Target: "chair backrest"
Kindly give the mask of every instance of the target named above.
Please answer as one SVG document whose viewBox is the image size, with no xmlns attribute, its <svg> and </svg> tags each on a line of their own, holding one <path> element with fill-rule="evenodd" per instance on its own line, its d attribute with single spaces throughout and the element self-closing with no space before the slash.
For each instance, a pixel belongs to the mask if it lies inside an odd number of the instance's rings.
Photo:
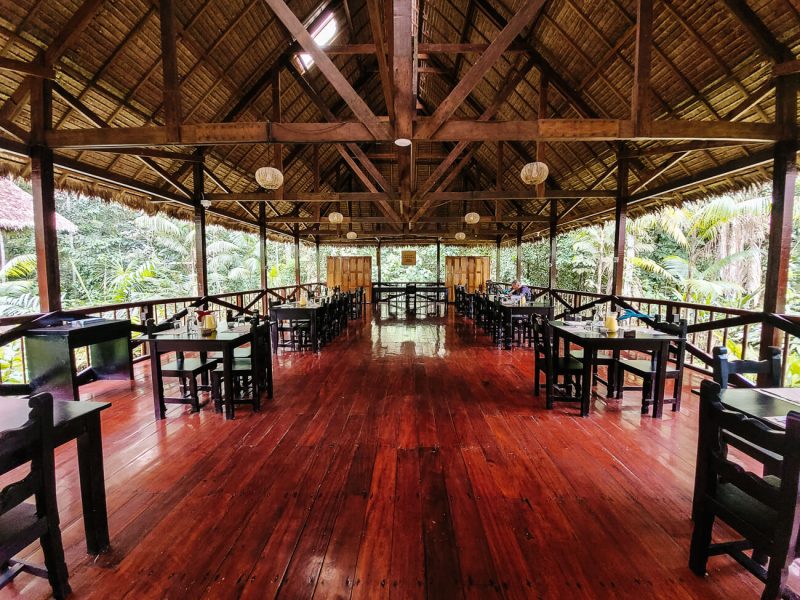
<svg viewBox="0 0 800 600">
<path fill-rule="evenodd" d="M 701 475 L 697 483 L 703 488 L 695 492 L 716 499 L 718 486 L 722 483 L 733 485 L 748 496 L 773 509 L 779 515 L 776 530 L 786 534 L 792 532 L 796 543 L 798 524 L 797 505 L 800 476 L 800 413 L 792 411 L 787 415 L 785 431 L 776 430 L 757 419 L 748 417 L 742 413 L 725 409 L 721 402 L 721 387 L 715 382 L 705 380 L 701 383 L 700 396 L 700 418 L 697 467 Z M 768 450 L 783 457 L 781 467 L 779 488 L 727 458 L 726 431 L 756 446 Z"/>
<path fill-rule="evenodd" d="M 727 347 L 717 347 L 713 348 L 712 367 L 714 381 L 723 389 L 727 388 L 731 378 L 737 375 L 748 374 L 765 375 L 766 383 L 761 387 L 781 387 L 781 348 L 770 346 L 768 350 L 768 358 L 760 361 L 746 360 L 730 360 Z"/>
<path fill-rule="evenodd" d="M 678 336 L 679 340 L 670 344 L 669 351 L 670 357 L 675 363 L 674 371 L 679 371 L 683 369 L 685 358 L 685 352 L 687 340 L 687 334 L 688 324 L 685 319 L 676 320 L 672 322 L 663 322 L 656 318 L 654 328 L 669 335 Z M 652 362 L 653 370 L 657 368 L 656 353 L 652 353 Z"/>
<path fill-rule="evenodd" d="M 552 329 L 548 320 L 540 315 L 533 315 L 533 345 L 538 359 L 540 355 L 544 360 L 548 372 L 552 372 L 553 362 L 553 342 Z"/>
<path fill-rule="evenodd" d="M 30 460 L 30 471 L 23 478 L 7 485 L 0 492 L 0 514 L 4 514 L 32 496 L 36 498 L 37 513 L 41 516 L 47 515 L 58 524 L 58 516 L 55 492 L 54 444 L 53 433 L 53 399 L 49 393 L 40 393 L 28 399 L 29 412 L 27 421 L 18 428 L 6 430 L 0 433 L 0 474 L 4 474 Z"/>
</svg>

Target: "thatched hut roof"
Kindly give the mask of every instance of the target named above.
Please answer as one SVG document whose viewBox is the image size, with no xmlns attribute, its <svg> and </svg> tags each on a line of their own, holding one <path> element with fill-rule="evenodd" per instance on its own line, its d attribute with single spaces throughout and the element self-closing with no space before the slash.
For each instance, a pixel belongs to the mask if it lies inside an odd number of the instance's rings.
<svg viewBox="0 0 800 600">
<path fill-rule="evenodd" d="M 653 119 L 771 123 L 775 120 L 774 68 L 800 51 L 800 14 L 793 0 L 658 0 L 653 27 L 651 90 Z M 53 116 L 55 129 L 89 128 L 103 122 L 113 140 L 114 128 L 163 126 L 165 119 L 158 2 L 151 0 L 14 0 L 0 24 L 1 56 L 31 63 L 64 40 L 63 32 L 83 5 L 96 7 L 55 60 L 59 92 L 54 95 Z M 298 68 L 296 42 L 266 3 L 247 0 L 186 0 L 176 3 L 178 64 L 184 123 L 244 123 L 274 120 L 273 98 L 279 96 L 283 123 L 321 123 L 331 119 L 354 122 L 354 114 L 318 67 Z M 543 78 L 551 81 L 545 109 L 549 119 L 629 119 L 636 46 L 636 2 L 632 0 L 552 0 L 515 40 L 453 114 L 452 119 L 478 119 L 518 70 L 526 70 L 491 120 L 535 122 Z M 407 219 L 422 203 L 414 196 L 455 144 L 449 141 L 418 141 L 414 143 L 409 200 L 400 204 L 401 167 L 390 139 L 357 144 L 375 168 L 368 176 L 374 188 L 384 179 L 391 193 L 391 205 L 407 224 L 401 231 L 375 222 L 382 214 L 375 202 L 332 201 L 322 205 L 322 216 L 336 209 L 352 219 L 360 240 L 399 234 L 405 239 L 450 236 L 464 225 L 457 219 L 469 210 L 503 215 L 508 222 L 481 230 L 512 240 L 516 218 L 547 215 L 550 208 L 518 179 L 522 166 L 536 156 L 535 141 L 505 141 L 501 160 L 496 141 L 471 143 L 465 167 L 448 188 L 452 191 L 515 190 L 522 195 L 513 199 L 440 202 L 430 208 L 427 225 L 408 228 Z M 624 149 L 633 156 L 628 183 L 634 195 L 633 213 L 769 182 L 770 162 L 752 160 L 769 152 L 771 144 L 755 141 L 665 151 L 675 140 L 629 138 Z M 148 210 L 162 210 L 182 218 L 192 218 L 185 191 L 193 189 L 193 171 L 186 159 L 194 150 L 193 146 L 148 147 L 149 159 L 129 152 L 61 148 L 56 151 L 58 185 Z M 452 53 L 434 46 L 455 43 L 484 49 L 526 3 L 522 0 L 428 0 L 412 3 L 418 14 L 417 120 L 432 115 L 481 55 L 479 51 Z M 289 7 L 306 26 L 329 14 L 339 28 L 330 44 L 363 50 L 329 55 L 334 64 L 379 120 L 388 115 L 376 53 L 362 49 L 374 43 L 368 0 L 290 0 Z M 549 189 L 614 192 L 616 143 L 598 139 L 589 141 L 550 141 L 545 144 L 550 173 Z M 367 191 L 364 181 L 353 172 L 353 151 L 330 144 L 296 143 L 281 147 L 287 194 L 306 194 L 314 190 L 314 146 L 318 151 L 319 192 Z M 270 162 L 274 147 L 265 142 L 206 146 L 205 194 L 258 192 L 252 173 Z M 290 235 L 297 228 L 303 236 L 334 231 L 333 226 L 309 224 L 320 204 L 276 200 L 265 208 L 272 230 Z M 5 110 L 14 117 L 0 126 L 8 134 L 0 139 L 0 169 L 26 176 L 28 168 L 24 145 L 12 135 L 30 128 L 30 113 L 26 106 Z M 606 197 L 562 198 L 557 203 L 563 229 L 613 218 L 614 198 Z M 257 201 L 216 201 L 208 221 L 255 230 L 259 208 Z M 7 100 L 23 85 L 23 74 L 0 69 L 0 99 Z M 710 177 L 714 169 L 739 160 L 745 165 L 734 172 Z M 547 225 L 532 223 L 525 227 L 525 238 L 546 231 Z M 280 74 L 280 94 L 270 92 L 275 73 Z M 681 179 L 689 182 L 680 188 L 668 185 Z"/>
<path fill-rule="evenodd" d="M 0 177 L 0 230 L 11 231 L 16 231 L 34 227 L 33 200 L 32 195 L 18 186 L 7 177 Z M 74 233 L 78 231 L 77 226 L 68 219 L 57 213 L 56 218 L 56 227 L 59 232 Z"/>
</svg>

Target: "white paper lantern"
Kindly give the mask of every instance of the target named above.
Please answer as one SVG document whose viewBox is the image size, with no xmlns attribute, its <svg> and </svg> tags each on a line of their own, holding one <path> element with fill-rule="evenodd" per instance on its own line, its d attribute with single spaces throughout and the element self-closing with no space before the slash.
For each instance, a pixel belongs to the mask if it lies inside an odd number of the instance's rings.
<svg viewBox="0 0 800 600">
<path fill-rule="evenodd" d="M 549 170 L 546 164 L 542 162 L 532 162 L 527 164 L 522 168 L 520 176 L 524 183 L 530 185 L 537 185 L 542 183 L 548 178 Z"/>
<path fill-rule="evenodd" d="M 466 238 L 466 234 L 463 232 L 460 231 L 455 234 L 455 239 L 461 241 L 465 240 Z"/>
<path fill-rule="evenodd" d="M 467 224 L 472 225 L 477 224 L 480 220 L 480 215 L 475 212 L 470 212 L 465 215 L 464 219 Z"/>
<path fill-rule="evenodd" d="M 255 173 L 255 178 L 258 184 L 263 188 L 269 190 L 274 190 L 279 188 L 283 185 L 284 179 L 283 175 L 279 170 L 272 167 L 260 167 Z"/>
<path fill-rule="evenodd" d="M 342 223 L 343 221 L 343 217 L 342 213 L 335 211 L 330 213 L 329 212 L 328 218 L 330 222 L 330 223 L 335 224 L 337 225 Z"/>
<path fill-rule="evenodd" d="M 354 231 L 348 231 L 346 234 L 346 238 L 350 240 L 353 240 L 357 238 L 357 233 Z"/>
</svg>

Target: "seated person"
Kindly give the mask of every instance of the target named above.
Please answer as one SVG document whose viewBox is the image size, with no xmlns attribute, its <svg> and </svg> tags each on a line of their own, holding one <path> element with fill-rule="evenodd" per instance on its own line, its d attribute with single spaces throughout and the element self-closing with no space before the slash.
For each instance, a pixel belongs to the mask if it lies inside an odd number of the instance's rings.
<svg viewBox="0 0 800 600">
<path fill-rule="evenodd" d="M 519 283 L 517 280 L 514 280 L 511 285 L 511 289 L 510 294 L 513 296 L 520 296 L 524 295 L 527 299 L 531 297 L 531 291 L 529 287 Z"/>
</svg>

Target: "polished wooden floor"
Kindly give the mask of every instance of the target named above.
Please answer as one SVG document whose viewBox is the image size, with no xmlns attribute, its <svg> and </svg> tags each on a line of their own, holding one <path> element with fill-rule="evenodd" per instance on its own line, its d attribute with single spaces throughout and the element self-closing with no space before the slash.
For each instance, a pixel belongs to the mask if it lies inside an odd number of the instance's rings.
<svg viewBox="0 0 800 600">
<path fill-rule="evenodd" d="M 532 351 L 501 351 L 451 310 L 447 318 L 383 319 L 352 322 L 347 331 L 319 355 L 283 353 L 276 360 L 276 397 L 257 415 L 244 408 L 228 423 L 208 407 L 194 415 L 174 406 L 162 423 L 153 421 L 148 366 L 137 367 L 135 383 L 93 383 L 84 396 L 114 402 L 103 419 L 112 552 L 96 559 L 85 554 L 74 444 L 57 451 L 59 502 L 74 598 L 432 598 L 758 598 L 759 583 L 727 557 L 712 558 L 709 578 L 696 578 L 686 567 L 691 524 L 689 515 L 696 437 L 697 397 L 687 393 L 682 412 L 659 420 L 641 416 L 632 394 L 621 411 L 611 412 L 598 399 L 589 418 L 581 419 L 573 406 L 545 411 L 543 398 L 532 398 Z M 42 598 L 49 596 L 47 582 L 22 574 L 0 596 Z"/>
</svg>

